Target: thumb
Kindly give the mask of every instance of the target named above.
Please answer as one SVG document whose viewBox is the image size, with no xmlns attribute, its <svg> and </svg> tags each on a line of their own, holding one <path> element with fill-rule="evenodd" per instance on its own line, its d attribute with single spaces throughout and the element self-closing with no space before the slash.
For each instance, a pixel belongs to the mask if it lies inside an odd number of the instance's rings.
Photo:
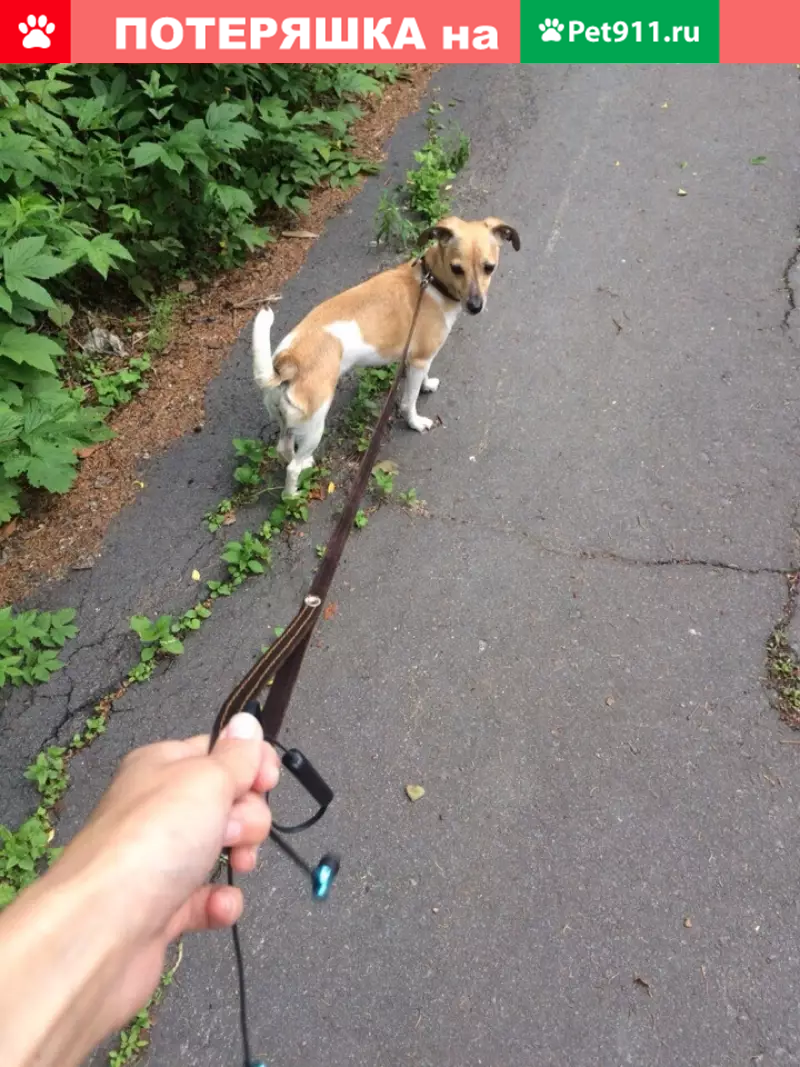
<svg viewBox="0 0 800 1067">
<path fill-rule="evenodd" d="M 251 789 L 260 769 L 263 752 L 263 730 L 257 718 L 247 712 L 240 712 L 233 716 L 221 735 L 209 756 L 224 767 L 233 787 L 234 799 L 238 799 Z"/>
</svg>

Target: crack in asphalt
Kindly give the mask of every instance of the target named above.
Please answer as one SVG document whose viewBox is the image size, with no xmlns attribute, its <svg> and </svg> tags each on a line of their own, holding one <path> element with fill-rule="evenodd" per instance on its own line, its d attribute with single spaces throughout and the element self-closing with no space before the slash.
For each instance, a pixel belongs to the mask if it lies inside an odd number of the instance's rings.
<svg viewBox="0 0 800 1067">
<path fill-rule="evenodd" d="M 616 563 L 623 566 L 649 568 L 692 567 L 729 571 L 750 576 L 760 576 L 767 575 L 784 577 L 792 571 L 792 567 L 746 566 L 719 559 L 709 559 L 673 556 L 665 557 L 640 557 L 630 556 L 607 549 L 583 549 L 576 547 L 560 547 L 547 543 L 529 532 L 515 527 L 483 523 L 456 516 L 438 514 L 427 509 L 422 517 L 445 523 L 449 522 L 464 526 L 487 530 L 513 537 L 531 544 L 543 552 L 566 559 Z"/>
<path fill-rule="evenodd" d="M 794 252 L 788 260 L 782 276 L 783 284 L 787 294 L 788 305 L 783 317 L 781 325 L 783 329 L 791 334 L 791 325 L 790 321 L 793 314 L 798 310 L 797 299 L 795 291 L 795 283 L 792 276 L 794 272 L 800 270 L 800 245 L 799 243 Z M 800 225 L 796 231 L 796 235 L 800 240 Z"/>
</svg>

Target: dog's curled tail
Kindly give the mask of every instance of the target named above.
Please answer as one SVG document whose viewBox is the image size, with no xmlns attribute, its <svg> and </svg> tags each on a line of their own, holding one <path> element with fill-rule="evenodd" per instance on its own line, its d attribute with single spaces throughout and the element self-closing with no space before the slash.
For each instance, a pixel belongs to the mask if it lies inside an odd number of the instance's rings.
<svg viewBox="0 0 800 1067">
<path fill-rule="evenodd" d="M 267 306 L 259 311 L 254 322 L 252 339 L 253 359 L 253 372 L 256 383 L 262 389 L 275 388 L 280 384 L 281 380 L 280 376 L 276 374 L 272 359 L 271 340 L 271 330 L 274 320 L 274 312 Z"/>
</svg>

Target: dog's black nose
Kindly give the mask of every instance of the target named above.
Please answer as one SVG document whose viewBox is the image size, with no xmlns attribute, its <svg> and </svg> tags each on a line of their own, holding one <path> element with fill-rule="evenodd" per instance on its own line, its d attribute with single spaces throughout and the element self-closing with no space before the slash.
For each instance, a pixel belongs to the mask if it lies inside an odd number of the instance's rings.
<svg viewBox="0 0 800 1067">
<path fill-rule="evenodd" d="M 483 299 L 479 296 L 475 296 L 473 297 L 469 297 L 466 303 L 466 308 L 470 314 L 477 314 L 483 309 Z"/>
</svg>

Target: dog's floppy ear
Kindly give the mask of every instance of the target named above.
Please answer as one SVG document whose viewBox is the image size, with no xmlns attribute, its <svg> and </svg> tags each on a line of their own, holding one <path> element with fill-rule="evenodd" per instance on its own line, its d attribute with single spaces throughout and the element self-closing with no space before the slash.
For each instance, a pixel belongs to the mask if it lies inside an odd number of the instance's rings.
<svg viewBox="0 0 800 1067">
<path fill-rule="evenodd" d="M 419 237 L 417 242 L 419 247 L 423 247 L 434 240 L 441 244 L 447 244 L 455 235 L 452 229 L 444 225 L 436 225 L 425 230 Z"/>
<path fill-rule="evenodd" d="M 521 246 L 519 235 L 516 229 L 497 218 L 487 218 L 484 221 L 487 226 L 498 239 L 508 241 L 511 243 L 514 250 L 519 251 Z"/>
</svg>

